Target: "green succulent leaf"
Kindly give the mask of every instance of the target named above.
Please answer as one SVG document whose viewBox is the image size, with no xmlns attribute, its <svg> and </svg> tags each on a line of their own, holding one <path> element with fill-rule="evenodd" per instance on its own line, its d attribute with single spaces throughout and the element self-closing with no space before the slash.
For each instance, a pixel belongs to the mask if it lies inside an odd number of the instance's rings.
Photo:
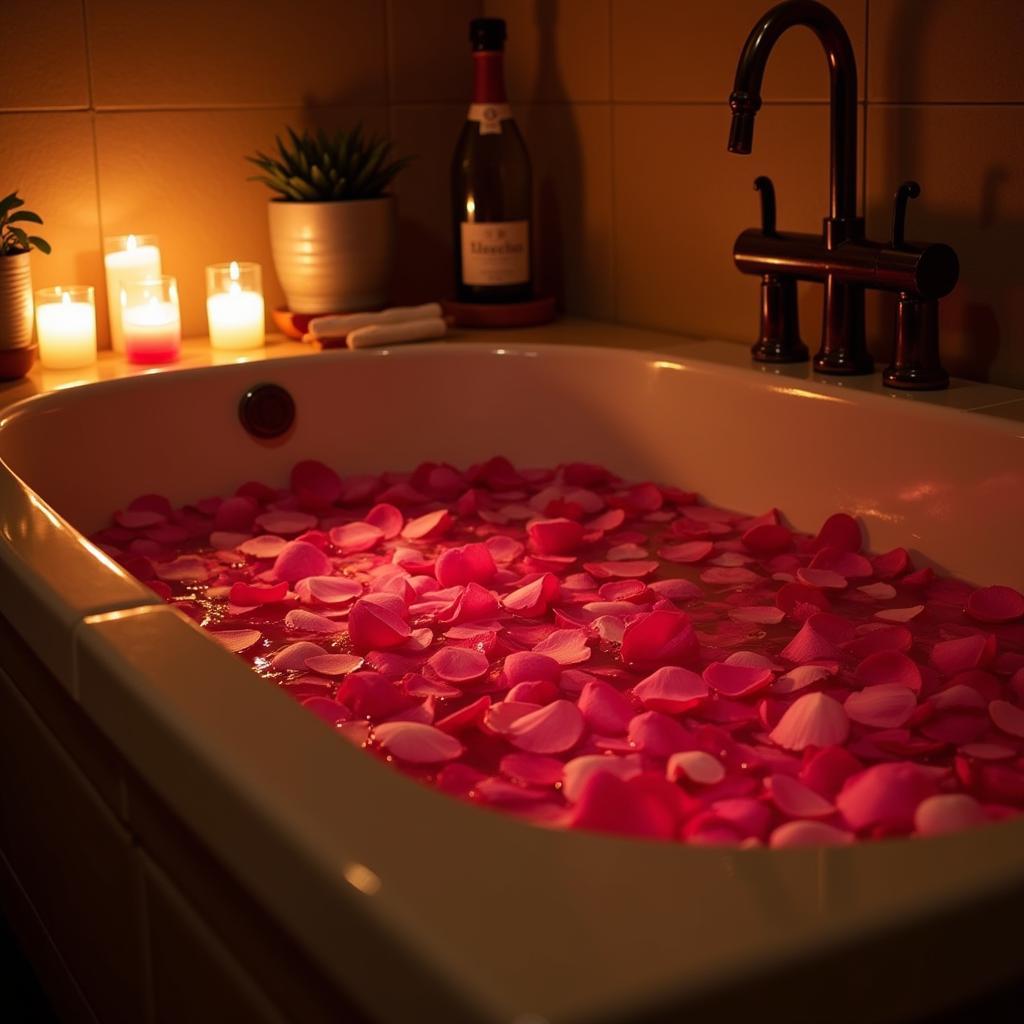
<svg viewBox="0 0 1024 1024">
<path fill-rule="evenodd" d="M 38 236 L 28 236 L 28 242 L 41 252 L 48 255 L 51 253 L 51 245 L 45 240 Z"/>
<path fill-rule="evenodd" d="M 42 218 L 34 212 L 21 210 L 10 215 L 7 219 L 8 224 L 20 221 L 41 224 L 43 223 Z"/>
</svg>

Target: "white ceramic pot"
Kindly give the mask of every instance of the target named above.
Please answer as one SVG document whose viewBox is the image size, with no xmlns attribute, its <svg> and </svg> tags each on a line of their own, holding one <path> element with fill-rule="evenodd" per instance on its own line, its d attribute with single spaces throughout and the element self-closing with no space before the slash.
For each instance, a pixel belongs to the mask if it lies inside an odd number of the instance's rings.
<svg viewBox="0 0 1024 1024">
<path fill-rule="evenodd" d="M 275 268 L 291 311 L 297 313 L 332 313 L 375 308 L 386 304 L 394 265 L 396 222 L 394 196 L 364 200 L 312 202 L 272 201 L 268 205 L 271 246 Z"/>
<path fill-rule="evenodd" d="M 0 349 L 20 348 L 31 345 L 33 329 L 33 299 L 29 252 L 0 256 Z"/>
</svg>

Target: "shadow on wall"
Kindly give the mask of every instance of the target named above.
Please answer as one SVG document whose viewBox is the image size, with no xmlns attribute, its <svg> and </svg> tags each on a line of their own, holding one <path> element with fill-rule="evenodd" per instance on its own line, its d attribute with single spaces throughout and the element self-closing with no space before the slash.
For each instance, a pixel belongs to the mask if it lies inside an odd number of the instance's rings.
<svg viewBox="0 0 1024 1024">
<path fill-rule="evenodd" d="M 866 214 L 878 237 L 887 237 L 892 209 L 891 198 L 900 182 L 912 177 L 921 183 L 921 197 L 908 207 L 907 238 L 946 242 L 957 251 L 962 272 L 955 291 L 940 303 L 940 342 L 944 365 L 952 375 L 987 381 L 1003 346 L 1014 343 L 1005 333 L 1013 305 L 1022 303 L 1018 254 L 1024 231 L 1024 222 L 1007 218 L 1004 205 L 1008 185 L 1020 187 L 1024 171 L 995 161 L 986 166 L 979 191 L 949 193 L 936 202 L 922 151 L 921 107 L 899 105 L 887 111 L 889 123 L 884 138 L 884 158 L 879 162 L 888 198 L 873 197 Z M 918 40 L 914 46 L 890 47 L 889 52 L 900 56 L 889 72 L 898 96 L 914 96 L 919 72 L 918 54 L 928 45 L 926 36 L 938 4 L 953 0 L 906 0 L 893 24 L 893 38 Z M 874 355 L 883 366 L 889 360 L 894 332 L 895 296 L 887 294 L 872 304 L 868 329 Z M 951 127 L 946 135 L 951 141 L 950 159 L 956 161 L 956 134 Z M 1000 373 L 1005 383 L 1020 385 L 1024 380 L 1005 380 L 1006 372 Z M 941 115 L 942 106 L 932 110 L 932 116 Z"/>
<path fill-rule="evenodd" d="M 583 207 L 583 171 L 579 133 L 558 65 L 556 44 L 557 20 L 561 6 L 544 0 L 535 0 L 534 12 L 539 42 L 538 58 L 532 96 L 546 102 L 534 112 L 531 153 L 534 177 L 534 289 L 540 294 L 553 294 L 562 310 L 567 308 L 566 283 L 566 260 L 582 251 L 584 243 Z"/>
</svg>

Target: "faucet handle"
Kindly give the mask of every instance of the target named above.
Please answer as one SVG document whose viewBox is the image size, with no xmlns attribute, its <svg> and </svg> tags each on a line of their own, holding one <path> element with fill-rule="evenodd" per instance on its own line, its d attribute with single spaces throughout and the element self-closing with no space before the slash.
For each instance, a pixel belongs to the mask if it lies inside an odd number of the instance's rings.
<svg viewBox="0 0 1024 1024">
<path fill-rule="evenodd" d="M 890 240 L 890 249 L 901 249 L 904 243 L 904 233 L 907 203 L 911 199 L 917 198 L 921 191 L 919 183 L 913 180 L 907 180 L 900 185 L 895 193 Z"/>
<path fill-rule="evenodd" d="M 764 235 L 774 235 L 776 231 L 776 206 L 775 191 L 773 183 L 769 177 L 763 175 L 757 177 L 754 181 L 754 187 L 760 194 L 762 230 Z"/>
</svg>

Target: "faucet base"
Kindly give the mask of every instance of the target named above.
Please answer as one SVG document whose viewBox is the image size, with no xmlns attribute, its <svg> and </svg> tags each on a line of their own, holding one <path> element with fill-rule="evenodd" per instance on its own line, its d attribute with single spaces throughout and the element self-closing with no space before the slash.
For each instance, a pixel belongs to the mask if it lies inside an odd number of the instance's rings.
<svg viewBox="0 0 1024 1024">
<path fill-rule="evenodd" d="M 865 343 L 864 314 L 864 287 L 839 280 L 832 274 L 827 274 L 825 282 L 821 347 L 813 360 L 813 368 L 820 373 L 834 375 L 859 375 L 873 373 L 874 363 Z"/>
<path fill-rule="evenodd" d="M 802 341 L 780 340 L 773 341 L 759 341 L 752 346 L 751 351 L 753 360 L 759 362 L 781 364 L 805 362 L 809 360 L 809 350 Z"/>
</svg>

